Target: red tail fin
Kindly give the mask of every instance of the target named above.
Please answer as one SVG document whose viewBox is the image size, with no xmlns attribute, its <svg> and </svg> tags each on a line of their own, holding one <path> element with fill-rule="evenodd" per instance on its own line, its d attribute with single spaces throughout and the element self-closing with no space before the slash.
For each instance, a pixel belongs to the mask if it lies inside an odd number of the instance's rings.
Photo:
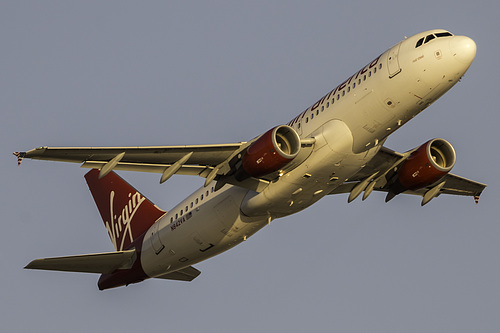
<svg viewBox="0 0 500 333">
<path fill-rule="evenodd" d="M 111 172 L 101 179 L 98 180 L 99 170 L 93 169 L 84 176 L 86 180 L 112 242 L 117 251 L 121 251 L 128 248 L 133 241 L 145 232 L 166 212 L 160 209 L 115 173 Z"/>
</svg>

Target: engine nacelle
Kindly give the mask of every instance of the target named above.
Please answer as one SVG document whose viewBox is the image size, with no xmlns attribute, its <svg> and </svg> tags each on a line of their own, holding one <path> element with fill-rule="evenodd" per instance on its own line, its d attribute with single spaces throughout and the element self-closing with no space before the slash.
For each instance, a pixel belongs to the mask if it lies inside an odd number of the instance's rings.
<svg viewBox="0 0 500 333">
<path fill-rule="evenodd" d="M 414 190 L 428 186 L 438 181 L 447 174 L 454 166 L 456 159 L 456 154 L 454 149 L 450 143 L 443 139 L 434 139 L 427 142 L 414 151 L 403 164 L 398 171 L 398 181 L 405 189 Z"/>
<path fill-rule="evenodd" d="M 268 131 L 253 143 L 248 148 L 242 158 L 242 166 L 237 175 L 237 179 L 241 180 L 249 176 L 256 177 L 260 177 L 274 172 L 279 170 L 292 161 L 299 153 L 301 145 L 300 138 L 294 129 L 286 125 L 282 125 L 273 128 Z"/>
</svg>

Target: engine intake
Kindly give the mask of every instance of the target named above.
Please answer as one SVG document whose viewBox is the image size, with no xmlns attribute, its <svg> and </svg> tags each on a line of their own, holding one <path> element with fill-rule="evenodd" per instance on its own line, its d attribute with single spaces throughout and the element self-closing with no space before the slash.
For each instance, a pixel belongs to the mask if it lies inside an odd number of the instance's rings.
<svg viewBox="0 0 500 333">
<path fill-rule="evenodd" d="M 404 189 L 415 190 L 428 186 L 438 181 L 443 177 L 450 172 L 454 165 L 456 160 L 456 154 L 452 145 L 444 139 L 433 139 L 423 144 L 409 156 L 398 171 L 398 181 Z"/>
<path fill-rule="evenodd" d="M 292 161 L 299 153 L 301 145 L 300 138 L 294 129 L 286 125 L 281 125 L 271 129 L 265 133 L 253 143 L 248 148 L 242 158 L 242 166 L 235 176 L 239 180 L 243 180 L 249 176 L 256 177 L 260 177 L 279 170 Z"/>
</svg>

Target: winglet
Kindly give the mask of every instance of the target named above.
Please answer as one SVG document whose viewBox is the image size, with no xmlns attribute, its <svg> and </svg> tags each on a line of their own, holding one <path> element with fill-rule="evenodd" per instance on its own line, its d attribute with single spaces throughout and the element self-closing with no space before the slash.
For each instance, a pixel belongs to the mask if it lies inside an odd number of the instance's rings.
<svg viewBox="0 0 500 333">
<path fill-rule="evenodd" d="M 26 154 L 26 152 L 14 152 L 13 155 L 17 157 L 18 166 L 22 164 L 21 163 Z"/>
</svg>

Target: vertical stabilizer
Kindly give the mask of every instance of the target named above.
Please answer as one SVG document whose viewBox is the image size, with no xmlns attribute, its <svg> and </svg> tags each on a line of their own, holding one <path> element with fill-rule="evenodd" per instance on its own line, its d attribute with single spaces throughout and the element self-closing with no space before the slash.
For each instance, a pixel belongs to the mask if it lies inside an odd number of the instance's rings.
<svg viewBox="0 0 500 333">
<path fill-rule="evenodd" d="M 99 170 L 93 169 L 85 175 L 85 178 L 115 249 L 121 251 L 128 248 L 133 241 L 149 229 L 166 212 L 160 209 L 124 180 L 115 173 L 111 172 L 99 180 Z"/>
</svg>

